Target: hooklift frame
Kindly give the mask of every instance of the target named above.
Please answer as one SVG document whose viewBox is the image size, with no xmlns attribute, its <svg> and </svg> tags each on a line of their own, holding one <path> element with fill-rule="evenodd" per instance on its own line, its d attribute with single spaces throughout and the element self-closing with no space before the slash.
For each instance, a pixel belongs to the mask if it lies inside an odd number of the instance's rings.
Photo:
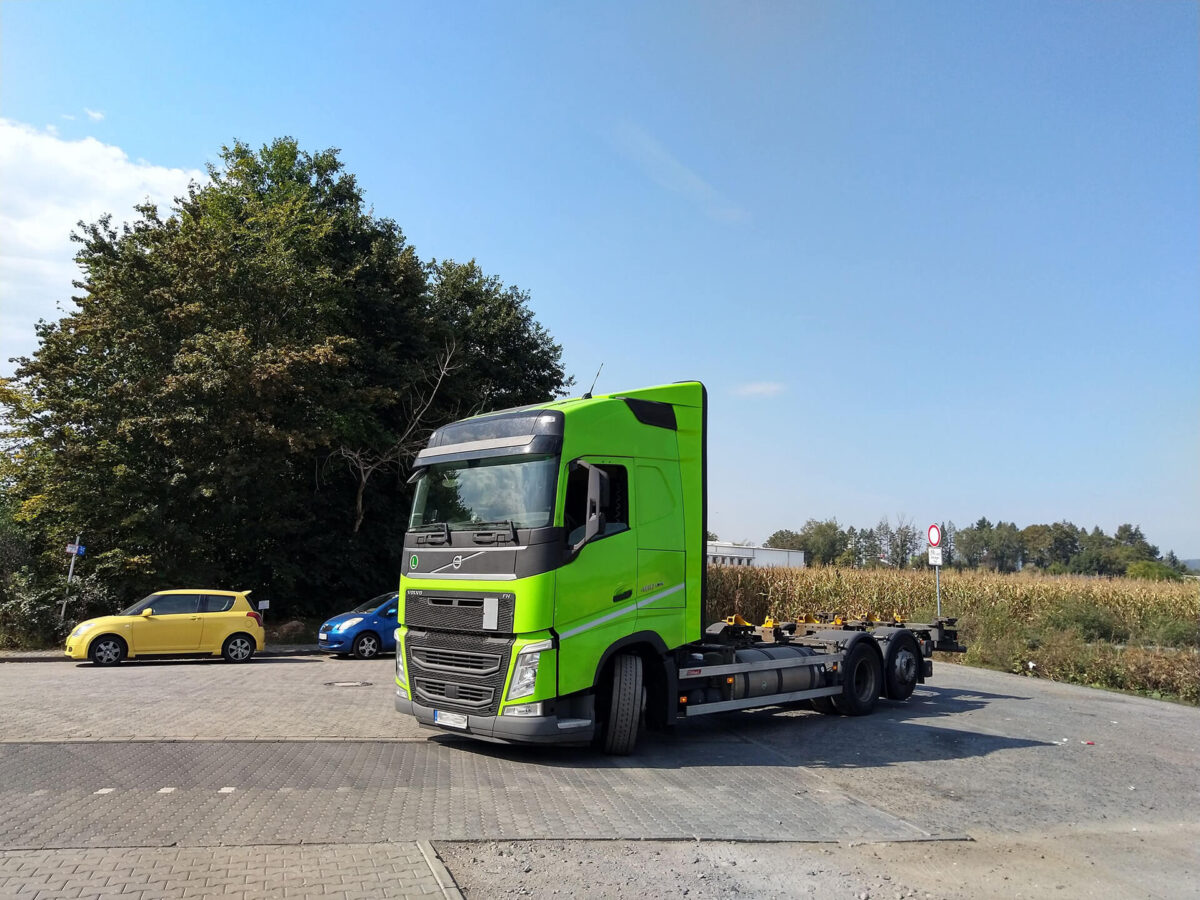
<svg viewBox="0 0 1200 900">
<path fill-rule="evenodd" d="M 915 676 L 914 686 L 932 675 L 932 655 L 935 651 L 964 653 L 967 648 L 957 642 L 957 618 L 940 617 L 929 623 L 907 623 L 897 617 L 889 623 L 874 619 L 848 619 L 824 613 L 806 616 L 802 621 L 777 623 L 769 619 L 761 626 L 754 626 L 739 616 L 732 616 L 707 628 L 704 640 L 676 649 L 672 677 L 679 703 L 667 722 L 717 713 L 838 697 L 846 692 L 845 676 L 839 671 L 853 644 L 866 640 L 878 651 L 881 667 L 887 658 L 887 644 L 905 634 L 911 635 L 922 653 L 921 665 Z M 736 698 L 732 696 L 734 676 L 813 667 L 819 687 Z M 817 651 L 807 655 L 777 659 L 737 661 L 738 651 L 791 646 Z M 886 696 L 884 678 L 878 695 Z M 701 702 L 693 702 L 697 693 L 706 698 Z M 717 690 L 721 699 L 708 699 Z M 703 658 L 703 664 L 695 664 L 697 654 Z"/>
</svg>

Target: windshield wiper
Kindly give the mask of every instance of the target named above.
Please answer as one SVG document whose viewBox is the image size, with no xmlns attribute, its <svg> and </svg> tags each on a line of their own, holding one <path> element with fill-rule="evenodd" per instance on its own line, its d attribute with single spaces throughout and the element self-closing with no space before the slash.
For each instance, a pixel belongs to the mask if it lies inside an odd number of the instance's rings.
<svg viewBox="0 0 1200 900">
<path fill-rule="evenodd" d="M 495 542 L 498 536 L 496 532 L 487 529 L 498 527 L 507 529 L 507 537 L 514 544 L 518 542 L 517 530 L 514 521 L 506 519 L 501 520 L 472 523 L 475 530 L 474 538 L 477 543 Z"/>
<path fill-rule="evenodd" d="M 449 523 L 446 521 L 427 523 L 427 524 L 410 529 L 411 533 L 421 533 L 430 532 L 436 530 L 441 531 L 440 540 L 435 543 L 451 543 L 451 539 Z M 423 543 L 434 543 L 433 536 L 431 535 Z"/>
</svg>

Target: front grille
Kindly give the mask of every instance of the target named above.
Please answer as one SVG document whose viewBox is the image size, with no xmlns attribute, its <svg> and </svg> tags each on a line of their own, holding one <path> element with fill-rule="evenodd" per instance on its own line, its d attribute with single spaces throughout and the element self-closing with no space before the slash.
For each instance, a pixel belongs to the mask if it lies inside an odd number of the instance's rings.
<svg viewBox="0 0 1200 900">
<path fill-rule="evenodd" d="M 456 706 L 478 712 L 484 712 L 483 708 L 491 705 L 496 691 L 491 688 L 418 678 L 413 678 L 413 685 L 415 694 L 428 702 L 435 703 L 442 707 Z"/>
<path fill-rule="evenodd" d="M 408 627 L 435 628 L 441 630 L 475 632 L 483 631 L 485 600 L 495 599 L 498 614 L 495 631 L 499 633 L 512 633 L 515 609 L 515 594 L 432 590 L 406 590 L 405 595 L 405 611 L 404 622 Z"/>
<path fill-rule="evenodd" d="M 434 671 L 458 673 L 472 673 L 482 675 L 492 674 L 499 669 L 501 653 L 484 653 L 444 648 L 424 647 L 412 651 L 412 659 L 414 666 Z"/>
<path fill-rule="evenodd" d="M 414 630 L 410 626 L 405 638 L 406 657 L 414 694 L 424 702 L 449 711 L 459 711 L 482 715 L 497 714 L 512 651 L 513 639 L 480 634 L 471 635 L 451 632 Z"/>
</svg>

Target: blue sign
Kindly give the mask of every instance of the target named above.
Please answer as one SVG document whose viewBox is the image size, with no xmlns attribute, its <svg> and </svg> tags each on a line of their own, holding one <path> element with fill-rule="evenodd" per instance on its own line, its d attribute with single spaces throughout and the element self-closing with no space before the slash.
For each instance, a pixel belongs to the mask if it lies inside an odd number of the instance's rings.
<svg viewBox="0 0 1200 900">
<path fill-rule="evenodd" d="M 75 555 L 79 557 L 84 557 L 86 548 L 85 545 L 77 544 L 75 547 Z"/>
</svg>

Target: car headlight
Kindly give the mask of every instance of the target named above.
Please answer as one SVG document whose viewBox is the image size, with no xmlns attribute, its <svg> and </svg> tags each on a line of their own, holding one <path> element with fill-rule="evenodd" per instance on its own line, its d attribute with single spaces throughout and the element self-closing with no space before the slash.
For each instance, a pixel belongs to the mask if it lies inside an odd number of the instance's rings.
<svg viewBox="0 0 1200 900">
<path fill-rule="evenodd" d="M 73 638 L 81 636 L 85 632 L 95 626 L 91 623 L 80 623 L 72 632 L 70 636 Z"/>
<path fill-rule="evenodd" d="M 554 647 L 552 641 L 546 640 L 523 648 L 518 655 L 507 695 L 507 700 L 513 700 L 528 696 L 534 692 L 541 653 Z"/>
<path fill-rule="evenodd" d="M 344 621 L 335 626 L 334 631 L 343 632 L 363 621 L 362 617 L 355 617 Z"/>
</svg>

